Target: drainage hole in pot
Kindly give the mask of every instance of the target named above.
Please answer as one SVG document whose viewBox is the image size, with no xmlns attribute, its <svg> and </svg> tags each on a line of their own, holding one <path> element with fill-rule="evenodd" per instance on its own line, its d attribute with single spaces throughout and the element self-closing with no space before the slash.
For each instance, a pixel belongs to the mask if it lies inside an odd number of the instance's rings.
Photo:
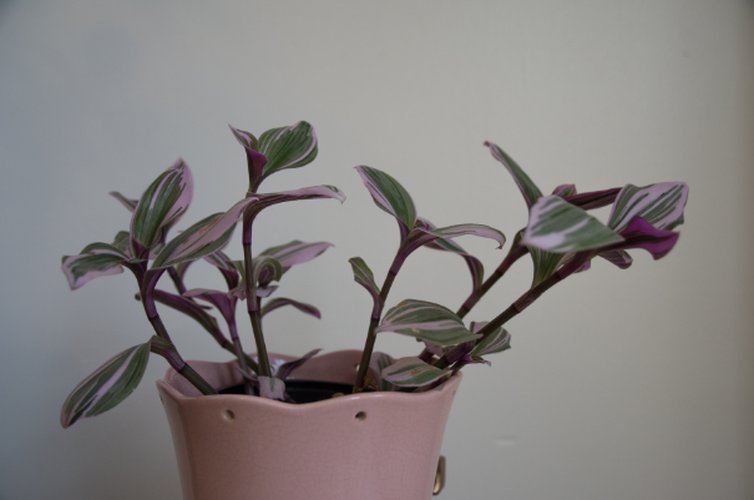
<svg viewBox="0 0 754 500">
<path fill-rule="evenodd" d="M 228 421 L 232 421 L 235 419 L 235 415 L 233 411 L 231 410 L 225 410 L 223 413 L 223 418 Z"/>
<path fill-rule="evenodd" d="M 364 421 L 366 418 L 366 412 L 362 411 L 359 411 L 359 412 L 355 414 L 355 419 L 359 421 Z"/>
</svg>

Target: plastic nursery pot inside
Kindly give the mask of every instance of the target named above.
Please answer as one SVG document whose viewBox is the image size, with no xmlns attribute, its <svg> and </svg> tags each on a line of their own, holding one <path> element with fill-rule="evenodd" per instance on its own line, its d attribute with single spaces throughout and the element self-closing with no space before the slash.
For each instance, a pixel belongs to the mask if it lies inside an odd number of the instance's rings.
<svg viewBox="0 0 754 500">
<path fill-rule="evenodd" d="M 438 388 L 422 393 L 375 392 L 346 395 L 304 404 L 292 404 L 251 396 L 233 394 L 202 396 L 176 372 L 169 370 L 164 379 L 156 383 L 167 414 L 173 438 L 185 500 L 426 500 L 431 498 L 445 424 L 462 376 L 456 375 Z M 338 351 L 315 357 L 294 372 L 294 379 L 352 384 L 360 351 Z M 215 387 L 228 387 L 241 383 L 241 376 L 234 363 L 192 362 L 192 366 Z"/>
</svg>

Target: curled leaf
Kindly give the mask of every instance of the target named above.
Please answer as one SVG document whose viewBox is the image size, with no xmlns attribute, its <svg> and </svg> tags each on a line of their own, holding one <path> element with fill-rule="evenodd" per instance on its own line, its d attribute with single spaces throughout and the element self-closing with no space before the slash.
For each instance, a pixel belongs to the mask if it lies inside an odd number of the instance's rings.
<svg viewBox="0 0 754 500">
<path fill-rule="evenodd" d="M 388 174 L 375 168 L 364 166 L 358 166 L 356 169 L 362 180 L 377 206 L 394 217 L 403 228 L 402 230 L 406 232 L 413 228 L 416 220 L 416 209 L 412 200 L 409 194 L 397 180 Z"/>
</svg>

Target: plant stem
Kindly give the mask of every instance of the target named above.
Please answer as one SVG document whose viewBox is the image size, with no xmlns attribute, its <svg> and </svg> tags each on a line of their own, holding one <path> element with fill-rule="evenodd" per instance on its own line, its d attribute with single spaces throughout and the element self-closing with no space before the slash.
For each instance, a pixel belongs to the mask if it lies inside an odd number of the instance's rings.
<svg viewBox="0 0 754 500">
<path fill-rule="evenodd" d="M 354 393 L 360 392 L 364 390 L 365 384 L 371 358 L 376 340 L 376 330 L 382 315 L 383 308 L 390 290 L 397 275 L 405 259 L 402 249 L 399 248 L 380 290 L 379 301 L 375 305 L 371 316 L 366 340 L 353 389 Z"/>
<path fill-rule="evenodd" d="M 154 288 L 162 272 L 145 272 L 137 274 L 137 279 L 139 279 L 141 286 L 140 294 L 143 306 L 148 319 L 152 325 L 156 335 L 166 340 L 172 347 L 172 342 L 165 326 L 157 310 L 154 298 Z M 216 390 L 200 375 L 188 365 L 174 348 L 167 350 L 158 349 L 156 352 L 164 357 L 175 371 L 179 373 L 193 385 L 203 394 L 217 394 Z"/>
<path fill-rule="evenodd" d="M 495 330 L 520 313 L 528 307 L 547 290 L 575 272 L 593 257 L 592 252 L 582 252 L 572 256 L 574 257 L 543 281 L 523 294 L 506 309 L 477 332 L 483 336 L 478 342 L 492 334 Z M 456 350 L 456 348 L 433 363 L 435 367 L 446 368 L 450 364 L 448 360 L 453 358 Z"/>
<path fill-rule="evenodd" d="M 243 221 L 243 234 L 242 239 L 244 258 L 246 298 L 247 311 L 249 315 L 257 351 L 258 363 L 258 376 L 271 377 L 271 369 L 267 350 L 263 333 L 259 303 L 256 299 L 256 287 L 252 269 L 253 262 L 251 250 L 253 217 L 244 214 Z"/>
<path fill-rule="evenodd" d="M 515 243 L 510 249 L 508 253 L 502 262 L 495 270 L 483 283 L 480 287 L 472 291 L 472 292 L 461 306 L 456 313 L 461 318 L 465 317 L 468 313 L 490 289 L 493 286 L 497 283 L 514 263 L 528 252 L 526 247 Z"/>
</svg>

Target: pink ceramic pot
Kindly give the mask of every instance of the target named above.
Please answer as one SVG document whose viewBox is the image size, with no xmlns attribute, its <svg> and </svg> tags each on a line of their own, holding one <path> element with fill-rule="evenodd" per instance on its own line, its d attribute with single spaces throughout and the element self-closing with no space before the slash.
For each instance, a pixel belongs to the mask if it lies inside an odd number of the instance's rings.
<svg viewBox="0 0 754 500">
<path fill-rule="evenodd" d="M 171 427 L 185 500 L 426 500 L 431 497 L 445 424 L 461 377 L 455 376 L 438 389 L 418 394 L 386 392 L 364 393 L 298 405 L 241 395 L 202 396 L 180 376 L 171 370 L 157 385 Z M 356 351 L 339 351 L 315 357 L 294 373 L 297 379 L 352 383 L 360 354 Z M 216 387 L 229 387 L 242 382 L 234 363 L 192 362 L 192 366 Z"/>
</svg>

